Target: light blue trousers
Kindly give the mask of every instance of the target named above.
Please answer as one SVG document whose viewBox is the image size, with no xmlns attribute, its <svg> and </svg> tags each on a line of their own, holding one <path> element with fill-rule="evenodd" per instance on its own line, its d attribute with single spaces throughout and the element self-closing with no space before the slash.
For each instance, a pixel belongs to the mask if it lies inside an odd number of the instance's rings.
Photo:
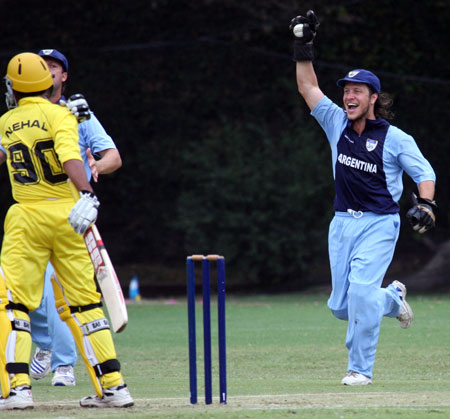
<svg viewBox="0 0 450 419">
<path fill-rule="evenodd" d="M 50 278 L 54 270 L 50 262 L 46 268 L 43 294 L 40 306 L 34 311 L 29 313 L 31 324 L 31 332 L 32 340 L 39 348 L 47 350 L 52 349 L 51 368 L 53 372 L 58 366 L 67 365 L 75 366 L 77 359 L 77 354 L 74 340 L 69 328 L 60 318 L 56 309 L 53 289 Z"/>
<path fill-rule="evenodd" d="M 348 326 L 346 340 L 349 358 L 347 370 L 357 372 L 372 378 L 377 344 L 379 339 L 380 327 L 383 316 L 394 317 L 399 315 L 401 308 L 401 302 L 397 292 L 392 284 L 385 288 L 381 288 L 384 276 L 392 260 L 399 233 L 400 223 L 400 218 L 398 214 L 379 215 L 372 213 L 365 213 L 358 219 L 347 213 L 338 212 L 332 220 L 329 230 L 329 254 L 332 279 L 332 291 L 328 302 L 328 306 L 335 317 L 344 320 L 348 320 Z"/>
</svg>

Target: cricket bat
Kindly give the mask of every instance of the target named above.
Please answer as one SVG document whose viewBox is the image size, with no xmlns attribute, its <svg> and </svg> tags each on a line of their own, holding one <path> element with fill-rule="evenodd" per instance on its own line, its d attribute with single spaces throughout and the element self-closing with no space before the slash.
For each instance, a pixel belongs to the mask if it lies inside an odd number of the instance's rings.
<svg viewBox="0 0 450 419">
<path fill-rule="evenodd" d="M 88 252 L 92 262 L 97 280 L 107 309 L 109 314 L 113 330 L 116 333 L 122 332 L 125 328 L 128 322 L 128 318 L 127 309 L 121 286 L 110 258 L 96 225 L 92 224 L 86 231 L 83 236 Z M 68 182 L 75 200 L 79 200 L 80 194 L 75 185 L 69 180 Z"/>
</svg>

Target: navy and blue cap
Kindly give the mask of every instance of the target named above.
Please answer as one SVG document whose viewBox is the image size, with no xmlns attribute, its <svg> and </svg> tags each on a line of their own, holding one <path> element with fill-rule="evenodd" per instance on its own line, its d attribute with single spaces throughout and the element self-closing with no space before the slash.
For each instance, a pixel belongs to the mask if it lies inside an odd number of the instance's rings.
<svg viewBox="0 0 450 419">
<path fill-rule="evenodd" d="M 337 81 L 337 86 L 344 88 L 346 82 L 364 83 L 370 86 L 375 92 L 380 93 L 381 89 L 381 84 L 379 79 L 376 75 L 371 72 L 367 70 L 361 69 L 356 69 L 350 71 L 345 77 Z"/>
<path fill-rule="evenodd" d="M 38 55 L 45 58 L 45 57 L 49 57 L 59 61 L 62 65 L 64 72 L 68 72 L 68 61 L 66 57 L 61 53 L 58 51 L 54 49 L 44 49 L 40 51 L 39 51 Z"/>
</svg>

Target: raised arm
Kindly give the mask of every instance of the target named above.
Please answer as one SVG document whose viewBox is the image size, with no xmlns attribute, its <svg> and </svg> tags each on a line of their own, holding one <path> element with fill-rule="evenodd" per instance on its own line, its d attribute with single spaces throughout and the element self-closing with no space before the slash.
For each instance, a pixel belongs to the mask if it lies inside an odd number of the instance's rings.
<svg viewBox="0 0 450 419">
<path fill-rule="evenodd" d="M 292 19 L 290 26 L 294 36 L 294 53 L 293 57 L 296 62 L 296 73 L 298 89 L 300 93 L 305 100 L 309 108 L 312 110 L 322 98 L 325 94 L 320 90 L 315 72 L 312 63 L 314 56 L 313 43 L 319 23 L 317 18 L 313 11 L 307 11 L 306 17 L 298 16 Z"/>
<path fill-rule="evenodd" d="M 319 87 L 317 78 L 311 61 L 298 61 L 296 64 L 296 71 L 297 83 L 299 92 L 302 96 L 306 102 L 311 111 L 318 103 L 323 97 L 324 95 Z"/>
</svg>

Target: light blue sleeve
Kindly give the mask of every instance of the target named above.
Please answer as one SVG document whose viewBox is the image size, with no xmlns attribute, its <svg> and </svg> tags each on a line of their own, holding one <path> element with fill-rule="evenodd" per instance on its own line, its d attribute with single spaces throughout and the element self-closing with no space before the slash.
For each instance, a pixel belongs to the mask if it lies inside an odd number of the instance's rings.
<svg viewBox="0 0 450 419">
<path fill-rule="evenodd" d="M 328 97 L 324 96 L 310 113 L 318 122 L 324 131 L 331 145 L 336 145 L 348 121 L 346 114 L 343 109 L 331 101 Z"/>
<path fill-rule="evenodd" d="M 417 185 L 424 181 L 430 180 L 436 182 L 435 172 L 430 164 L 420 151 L 413 137 L 407 134 L 395 126 L 390 126 L 386 136 L 384 148 L 383 162 L 387 185 L 390 192 L 394 199 L 398 202 L 401 196 L 403 190 L 402 175 L 404 170 L 408 174 Z"/>
<path fill-rule="evenodd" d="M 347 125 L 348 121 L 346 114 L 343 109 L 331 101 L 328 97 L 324 96 L 310 113 L 318 122 L 325 132 L 331 148 L 332 156 L 332 162 L 333 176 L 335 176 L 335 168 L 337 157 L 337 144 L 343 131 Z"/>
<path fill-rule="evenodd" d="M 95 154 L 108 149 L 117 148 L 113 140 L 106 132 L 101 124 L 91 111 L 91 117 L 90 119 L 79 124 L 79 144 L 83 161 L 88 178 L 89 180 L 91 177 L 91 173 L 88 164 L 86 153 L 87 148 L 91 148 L 91 153 Z"/>
</svg>

